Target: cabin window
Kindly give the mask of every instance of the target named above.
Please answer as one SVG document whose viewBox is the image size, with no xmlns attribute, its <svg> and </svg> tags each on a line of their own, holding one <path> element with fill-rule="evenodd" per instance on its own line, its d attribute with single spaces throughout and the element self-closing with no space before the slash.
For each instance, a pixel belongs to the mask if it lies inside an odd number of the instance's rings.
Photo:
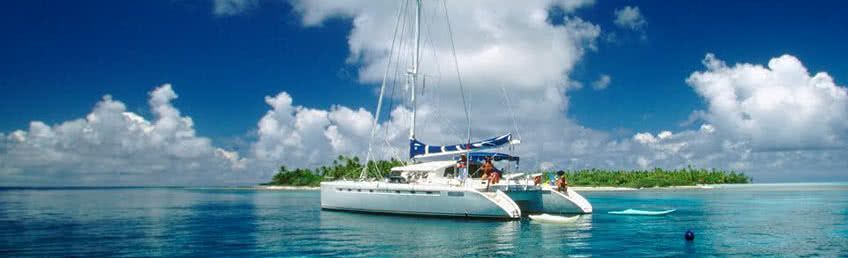
<svg viewBox="0 0 848 258">
<path fill-rule="evenodd" d="M 396 194 L 400 194 L 400 191 L 395 191 Z"/>
<path fill-rule="evenodd" d="M 392 183 L 399 183 L 404 184 L 408 182 L 406 178 L 399 176 L 390 176 L 389 178 L 389 182 Z"/>
<path fill-rule="evenodd" d="M 453 166 L 451 166 L 446 168 L 445 167 L 443 177 L 447 178 L 451 178 L 455 177 L 455 167 Z"/>
<path fill-rule="evenodd" d="M 417 193 L 414 191 L 409 192 L 412 194 L 413 194 Z"/>
<path fill-rule="evenodd" d="M 370 190 L 368 191 L 373 193 L 373 190 Z"/>
<path fill-rule="evenodd" d="M 431 194 L 434 192 L 428 191 L 427 190 L 426 194 Z"/>
<path fill-rule="evenodd" d="M 457 197 L 459 197 L 464 196 L 464 192 L 448 192 L 448 196 Z"/>
</svg>

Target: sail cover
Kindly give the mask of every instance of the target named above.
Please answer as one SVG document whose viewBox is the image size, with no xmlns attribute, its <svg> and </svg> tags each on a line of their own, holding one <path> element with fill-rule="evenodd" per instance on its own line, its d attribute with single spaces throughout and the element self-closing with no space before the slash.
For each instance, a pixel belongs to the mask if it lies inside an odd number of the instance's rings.
<svg viewBox="0 0 848 258">
<path fill-rule="evenodd" d="M 415 139 L 410 139 L 410 158 L 419 158 L 429 156 L 433 156 L 453 154 L 473 150 L 489 149 L 499 147 L 509 143 L 512 139 L 511 133 L 509 133 L 504 135 L 488 139 L 467 144 L 446 145 L 442 146 L 434 145 L 428 145 Z"/>
</svg>

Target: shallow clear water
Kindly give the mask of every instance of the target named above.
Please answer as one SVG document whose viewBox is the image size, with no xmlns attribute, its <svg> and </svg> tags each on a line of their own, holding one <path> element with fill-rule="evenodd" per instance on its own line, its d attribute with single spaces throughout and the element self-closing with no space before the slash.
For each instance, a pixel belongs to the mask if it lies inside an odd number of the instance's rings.
<svg viewBox="0 0 848 258">
<path fill-rule="evenodd" d="M 668 190 L 625 192 L 588 192 L 583 194 L 594 204 L 596 214 L 583 216 L 573 225 L 540 224 L 526 220 L 514 221 L 473 220 L 363 214 L 320 210 L 318 191 L 299 192 L 185 188 L 0 189 L 0 256 L 307 256 L 330 255 L 353 256 L 431 256 L 436 257 L 470 255 L 541 256 L 708 256 L 721 255 L 744 256 L 848 256 L 848 184 L 820 184 L 815 185 L 759 185 L 726 187 L 708 190 Z M 606 212 L 628 208 L 657 210 L 678 209 L 673 213 L 663 217 L 610 215 Z M 685 242 L 682 235 L 689 228 L 697 234 L 694 242 Z"/>
</svg>

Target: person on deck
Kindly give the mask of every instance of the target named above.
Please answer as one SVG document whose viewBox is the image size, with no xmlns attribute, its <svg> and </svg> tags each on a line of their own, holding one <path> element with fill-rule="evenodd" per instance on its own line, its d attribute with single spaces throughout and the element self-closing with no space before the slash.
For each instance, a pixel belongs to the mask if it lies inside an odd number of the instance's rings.
<svg viewBox="0 0 848 258">
<path fill-rule="evenodd" d="M 485 160 L 484 164 L 482 165 L 480 169 L 482 170 L 482 175 L 481 179 L 486 180 L 490 178 L 491 178 L 493 171 L 495 170 L 490 157 L 486 157 Z"/>
<path fill-rule="evenodd" d="M 485 180 L 488 180 L 490 184 L 496 184 L 498 183 L 501 176 L 501 172 L 493 165 L 491 157 L 487 157 L 484 163 L 481 167 L 484 173 L 482 178 Z"/>
<path fill-rule="evenodd" d="M 467 158 L 465 154 L 462 154 L 460 157 L 460 161 L 456 164 L 456 168 L 460 170 L 460 176 L 461 180 L 465 180 L 466 179 L 468 175 L 467 166 Z"/>
<path fill-rule="evenodd" d="M 562 192 L 567 192 L 568 182 L 564 171 L 561 170 L 557 172 L 558 178 L 556 182 L 557 191 Z"/>
<path fill-rule="evenodd" d="M 491 171 L 490 178 L 491 184 L 496 184 L 498 183 L 501 176 L 501 172 L 495 168 L 492 172 Z"/>
</svg>

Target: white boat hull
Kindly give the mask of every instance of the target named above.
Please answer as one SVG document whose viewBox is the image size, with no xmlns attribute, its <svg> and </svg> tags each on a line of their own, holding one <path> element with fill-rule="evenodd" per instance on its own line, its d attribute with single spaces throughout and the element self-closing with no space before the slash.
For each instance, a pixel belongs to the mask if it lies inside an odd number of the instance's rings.
<svg viewBox="0 0 848 258">
<path fill-rule="evenodd" d="M 562 214 L 587 214 L 593 212 L 593 207 L 583 196 L 572 190 L 568 189 L 565 193 L 550 189 L 544 189 L 542 194 L 543 204 L 543 213 Z"/>
<path fill-rule="evenodd" d="M 559 192 L 546 187 L 542 188 L 534 186 L 512 185 L 496 185 L 491 189 L 501 189 L 521 207 L 523 213 L 528 214 L 544 213 L 553 214 L 587 214 L 592 213 L 593 209 L 591 204 L 580 194 L 570 189 L 565 193 Z"/>
<path fill-rule="evenodd" d="M 586 199 L 572 190 L 563 193 L 548 189 L 519 189 L 520 187 L 494 187 L 489 191 L 482 191 L 467 187 L 376 182 L 333 181 L 321 183 L 321 209 L 382 213 L 414 215 L 494 218 L 513 219 L 520 218 L 521 214 L 539 213 L 560 214 L 581 214 L 592 213 L 592 206 Z"/>
<path fill-rule="evenodd" d="M 487 193 L 468 188 L 457 187 L 407 184 L 398 184 L 379 182 L 365 182 L 337 181 L 333 182 L 322 182 L 321 187 L 321 209 L 414 215 L 498 218 L 511 219 L 520 218 L 521 210 L 511 199 L 501 192 Z"/>
</svg>

